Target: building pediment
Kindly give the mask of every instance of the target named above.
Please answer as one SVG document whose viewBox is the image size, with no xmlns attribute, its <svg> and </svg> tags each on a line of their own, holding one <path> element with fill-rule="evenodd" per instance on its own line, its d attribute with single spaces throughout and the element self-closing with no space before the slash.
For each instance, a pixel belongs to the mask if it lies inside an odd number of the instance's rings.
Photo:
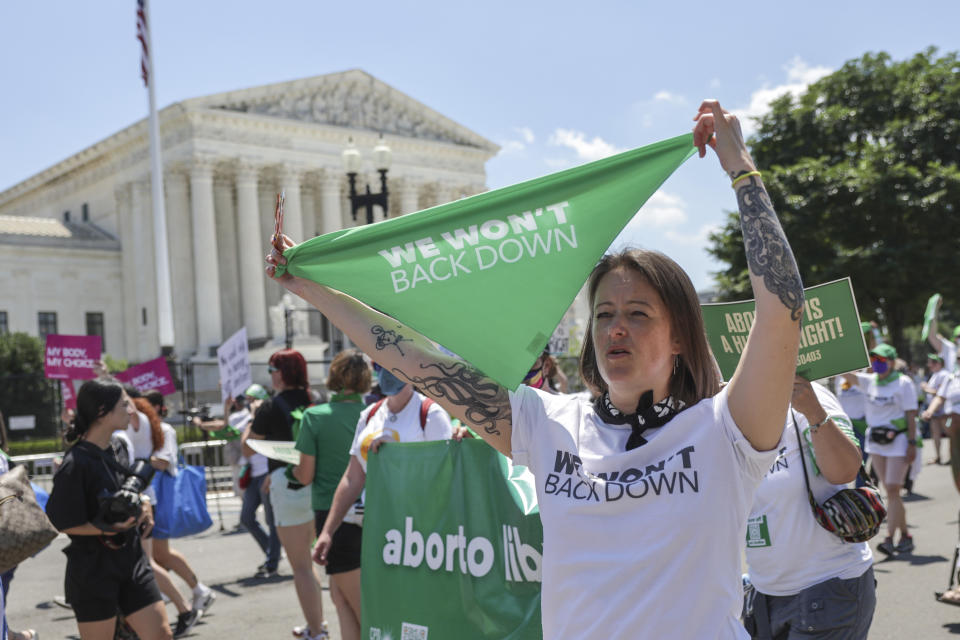
<svg viewBox="0 0 960 640">
<path fill-rule="evenodd" d="M 371 131 L 413 138 L 438 141 L 488 150 L 494 154 L 499 147 L 495 144 L 361 70 L 342 72 L 186 100 L 183 104 L 189 109 L 199 108 L 224 110 L 283 119 Z"/>
</svg>

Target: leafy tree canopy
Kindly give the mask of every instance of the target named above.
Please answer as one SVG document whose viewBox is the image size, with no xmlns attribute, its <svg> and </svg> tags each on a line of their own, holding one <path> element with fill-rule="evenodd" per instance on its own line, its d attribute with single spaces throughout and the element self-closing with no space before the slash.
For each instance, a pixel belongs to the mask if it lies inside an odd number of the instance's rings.
<svg viewBox="0 0 960 640">
<path fill-rule="evenodd" d="M 53 383 L 44 378 L 44 342 L 23 332 L 0 334 L 0 411 L 7 420 L 10 416 L 27 415 L 35 415 L 37 428 L 22 434 L 15 432 L 10 434 L 12 438 L 52 435 L 56 434 L 56 397 Z"/>
<path fill-rule="evenodd" d="M 758 132 L 748 142 L 797 259 L 805 286 L 851 276 L 862 319 L 875 319 L 887 326 L 894 344 L 903 355 L 909 354 L 903 331 L 906 326 L 921 323 L 926 301 L 933 292 L 943 293 L 948 326 L 960 318 L 960 278 L 955 277 L 960 245 L 960 168 L 960 65 L 956 52 L 939 57 L 933 48 L 896 63 L 886 53 L 867 54 L 809 86 L 798 99 L 786 94 L 774 102 L 769 113 L 758 119 Z M 711 235 L 709 253 L 729 266 L 717 275 L 723 299 L 730 300 L 752 297 L 737 214 L 731 212 L 723 229 Z"/>
<path fill-rule="evenodd" d="M 44 345 L 40 339 L 21 332 L 0 334 L 0 377 L 29 374 L 43 374 Z"/>
</svg>

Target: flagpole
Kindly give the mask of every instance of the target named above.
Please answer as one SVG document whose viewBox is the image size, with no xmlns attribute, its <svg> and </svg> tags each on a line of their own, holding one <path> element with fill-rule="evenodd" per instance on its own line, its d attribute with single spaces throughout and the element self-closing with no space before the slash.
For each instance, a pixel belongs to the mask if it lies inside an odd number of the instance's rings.
<svg viewBox="0 0 960 640">
<path fill-rule="evenodd" d="M 142 35 L 145 39 L 146 57 L 146 82 L 148 90 L 149 111 L 148 124 L 149 132 L 154 238 L 154 250 L 157 275 L 156 279 L 158 311 L 158 335 L 160 346 L 165 355 L 172 354 L 175 342 L 172 309 L 172 297 L 164 197 L 164 190 L 158 117 L 155 98 L 153 60 L 153 53 L 149 15 L 149 0 L 142 0 L 145 28 Z"/>
</svg>

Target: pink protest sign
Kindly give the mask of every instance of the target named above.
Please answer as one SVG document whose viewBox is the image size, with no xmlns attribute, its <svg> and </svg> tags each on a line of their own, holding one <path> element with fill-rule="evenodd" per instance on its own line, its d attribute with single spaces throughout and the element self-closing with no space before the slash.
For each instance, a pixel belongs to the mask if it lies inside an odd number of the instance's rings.
<svg viewBox="0 0 960 640">
<path fill-rule="evenodd" d="M 60 380 L 61 394 L 64 404 L 64 409 L 69 409 L 76 410 L 77 406 L 77 402 L 72 381 L 66 380 Z"/>
<path fill-rule="evenodd" d="M 115 376 L 121 382 L 129 383 L 141 391 L 145 391 L 153 389 L 157 390 L 164 395 L 176 394 L 176 389 L 166 361 L 162 356 L 154 359 L 129 368 Z"/>
<path fill-rule="evenodd" d="M 47 378 L 64 380 L 79 379 L 93 379 L 97 375 L 94 368 L 98 364 L 101 357 L 102 341 L 100 336 L 60 335 L 52 334 L 46 336 L 45 367 L 45 374 Z"/>
</svg>

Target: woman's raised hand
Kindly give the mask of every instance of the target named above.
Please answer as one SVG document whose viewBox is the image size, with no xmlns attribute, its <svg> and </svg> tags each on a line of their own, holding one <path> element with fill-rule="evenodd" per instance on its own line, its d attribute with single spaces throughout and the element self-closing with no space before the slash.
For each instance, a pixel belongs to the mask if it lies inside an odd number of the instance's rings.
<svg viewBox="0 0 960 640">
<path fill-rule="evenodd" d="M 290 273 L 286 273 L 278 277 L 275 275 L 277 266 L 286 264 L 286 259 L 283 255 L 275 246 L 271 245 L 271 251 L 266 256 L 266 272 L 268 276 L 289 289 L 294 281 L 294 277 Z M 284 234 L 280 237 L 284 251 L 289 248 L 293 247 L 296 243 L 290 238 Z"/>
<path fill-rule="evenodd" d="M 738 118 L 721 107 L 718 101 L 709 99 L 702 102 L 697 113 L 693 118 L 696 123 L 693 132 L 694 144 L 699 150 L 699 157 L 705 157 L 707 145 L 715 150 L 722 167 L 732 178 L 742 172 L 755 171 L 755 166 L 744 141 Z"/>
</svg>

